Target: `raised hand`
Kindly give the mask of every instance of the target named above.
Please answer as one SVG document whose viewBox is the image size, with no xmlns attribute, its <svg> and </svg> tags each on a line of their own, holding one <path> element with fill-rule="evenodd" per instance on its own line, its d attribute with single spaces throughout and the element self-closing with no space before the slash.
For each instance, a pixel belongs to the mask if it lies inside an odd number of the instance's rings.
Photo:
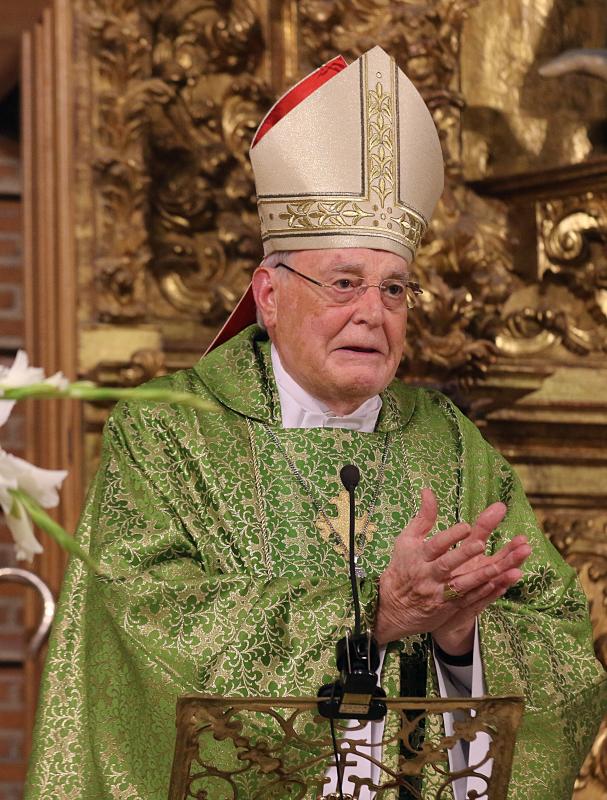
<svg viewBox="0 0 607 800">
<path fill-rule="evenodd" d="M 492 556 L 485 555 L 487 540 L 506 514 L 505 504 L 496 503 L 486 508 L 472 525 L 460 523 L 426 538 L 436 523 L 437 503 L 432 491 L 424 488 L 419 512 L 397 537 L 390 563 L 379 580 L 380 597 L 374 634 L 381 645 L 414 633 L 429 632 L 443 649 L 456 655 L 471 649 L 476 615 L 519 580 L 522 574 L 519 568 L 531 552 L 525 536 L 517 536 Z"/>
</svg>

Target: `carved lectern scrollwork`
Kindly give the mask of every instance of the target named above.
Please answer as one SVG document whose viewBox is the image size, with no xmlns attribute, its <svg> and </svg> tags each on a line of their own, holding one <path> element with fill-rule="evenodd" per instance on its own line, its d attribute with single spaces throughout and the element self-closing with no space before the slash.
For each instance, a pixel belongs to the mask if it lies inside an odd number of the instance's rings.
<svg viewBox="0 0 607 800">
<path fill-rule="evenodd" d="M 177 710 L 177 741 L 169 796 L 170 800 L 197 800 L 218 796 L 231 800 L 265 800 L 269 798 L 317 800 L 325 793 L 329 780 L 325 773 L 336 762 L 328 719 L 318 716 L 316 698 L 224 698 L 191 695 L 180 698 Z M 523 699 L 516 697 L 469 699 L 400 698 L 389 700 L 381 760 L 357 734 L 363 723 L 350 727 L 343 721 L 336 726 L 336 744 L 340 769 L 367 763 L 377 767 L 378 783 L 368 776 L 369 770 L 355 769 L 344 797 L 354 800 L 371 790 L 378 800 L 394 800 L 402 790 L 410 800 L 437 800 L 448 797 L 454 780 L 476 779 L 468 797 L 489 800 L 506 800 L 516 732 L 522 715 Z M 470 743 L 481 732 L 491 735 L 490 749 L 480 761 L 459 772 L 450 773 L 447 751 L 460 739 Z M 441 715 L 446 710 L 460 715 L 452 736 L 429 737 L 428 732 L 430 719 Z M 486 766 L 491 758 L 493 763 L 489 771 Z"/>
</svg>

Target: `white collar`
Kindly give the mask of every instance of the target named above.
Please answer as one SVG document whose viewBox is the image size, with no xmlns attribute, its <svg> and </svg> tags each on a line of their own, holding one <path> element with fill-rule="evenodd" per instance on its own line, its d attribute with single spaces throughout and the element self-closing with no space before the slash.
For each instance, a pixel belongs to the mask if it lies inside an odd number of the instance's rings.
<svg viewBox="0 0 607 800">
<path fill-rule="evenodd" d="M 281 406 L 282 423 L 284 428 L 310 428 L 314 427 L 333 428 L 343 428 L 365 432 L 373 432 L 382 406 L 382 400 L 378 394 L 367 400 L 352 413 L 342 416 L 338 415 L 300 386 L 285 369 L 281 362 L 277 349 L 271 344 L 272 365 L 278 389 Z"/>
</svg>

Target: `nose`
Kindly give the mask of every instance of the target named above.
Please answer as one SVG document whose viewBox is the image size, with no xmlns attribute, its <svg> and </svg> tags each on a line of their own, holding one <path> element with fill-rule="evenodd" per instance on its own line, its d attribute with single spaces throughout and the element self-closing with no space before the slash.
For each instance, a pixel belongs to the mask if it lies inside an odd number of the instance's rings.
<svg viewBox="0 0 607 800">
<path fill-rule="evenodd" d="M 360 324 L 364 323 L 376 328 L 383 323 L 386 309 L 382 300 L 379 287 L 375 286 L 369 286 L 363 294 L 359 296 L 355 302 L 352 317 L 352 321 Z"/>
</svg>

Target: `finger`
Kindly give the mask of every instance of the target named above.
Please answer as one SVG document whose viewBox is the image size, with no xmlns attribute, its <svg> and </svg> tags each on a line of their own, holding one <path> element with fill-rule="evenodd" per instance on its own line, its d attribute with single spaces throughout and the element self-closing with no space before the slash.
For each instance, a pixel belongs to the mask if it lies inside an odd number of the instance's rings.
<svg viewBox="0 0 607 800">
<path fill-rule="evenodd" d="M 517 537 L 492 556 L 488 557 L 490 561 L 501 567 L 520 566 L 529 556 L 532 552 L 532 549 L 525 537 Z"/>
<path fill-rule="evenodd" d="M 491 602 L 490 598 L 497 592 L 495 582 L 491 581 L 486 581 L 474 589 L 465 591 L 458 580 L 455 579 L 449 582 L 449 586 L 461 594 L 461 598 L 451 601 L 460 608 L 468 610 L 473 609 L 477 606 L 484 608 L 483 601 Z"/>
<path fill-rule="evenodd" d="M 423 540 L 435 525 L 437 516 L 437 500 L 431 489 L 423 489 L 421 493 L 421 502 L 419 511 L 411 520 L 403 530 L 406 535 L 418 539 Z"/>
<path fill-rule="evenodd" d="M 470 613 L 479 614 L 493 602 L 503 596 L 509 588 L 518 582 L 522 576 L 521 570 L 511 570 L 507 575 L 503 576 L 500 580 L 487 582 L 474 591 L 469 592 L 458 601 L 456 605 Z"/>
<path fill-rule="evenodd" d="M 524 544 L 528 544 L 528 538 L 524 535 L 517 535 L 508 541 L 492 554 L 492 557 L 496 558 L 502 555 L 506 554 L 513 549 L 519 546 Z"/>
<path fill-rule="evenodd" d="M 489 506 L 480 513 L 472 527 L 471 532 L 472 537 L 486 542 L 491 534 L 502 521 L 507 511 L 506 505 L 501 502 L 496 502 Z"/>
<path fill-rule="evenodd" d="M 446 530 L 438 533 L 425 541 L 422 550 L 424 559 L 428 562 L 433 561 L 449 551 L 454 545 L 468 537 L 470 532 L 470 526 L 466 523 L 459 523 Z"/>
<path fill-rule="evenodd" d="M 503 567 L 514 566 L 520 566 L 529 555 L 531 554 L 532 550 L 525 536 L 521 535 L 515 537 L 492 555 L 483 556 L 481 567 L 490 563 L 499 564 Z M 464 563 L 463 567 L 453 571 L 452 576 L 454 577 L 467 573 L 466 566 Z M 504 565 L 507 559 L 511 558 L 514 553 L 514 559 Z M 472 532 L 469 538 L 472 541 Z"/>
<path fill-rule="evenodd" d="M 484 548 L 484 544 L 479 541 L 472 541 L 468 540 L 458 547 L 451 550 L 432 562 L 431 567 L 431 576 L 438 582 L 445 582 L 449 581 L 453 573 L 469 561 L 475 558 L 483 552 Z"/>
<path fill-rule="evenodd" d="M 508 586 L 513 585 L 508 582 L 511 576 L 516 573 L 514 581 L 519 580 L 522 574 L 519 568 L 531 550 L 526 544 L 500 562 L 491 561 L 479 568 L 466 573 L 461 572 L 449 580 L 451 586 L 463 595 L 475 590 L 487 583 L 492 581 L 496 586 L 499 581 Z"/>
<path fill-rule="evenodd" d="M 513 567 L 520 567 L 532 552 L 532 548 L 525 539 L 516 543 L 509 543 L 511 546 L 504 548 L 492 556 L 486 557 L 486 562 L 482 567 L 487 567 L 492 566 L 496 568 L 496 575 L 504 571 Z"/>
</svg>

